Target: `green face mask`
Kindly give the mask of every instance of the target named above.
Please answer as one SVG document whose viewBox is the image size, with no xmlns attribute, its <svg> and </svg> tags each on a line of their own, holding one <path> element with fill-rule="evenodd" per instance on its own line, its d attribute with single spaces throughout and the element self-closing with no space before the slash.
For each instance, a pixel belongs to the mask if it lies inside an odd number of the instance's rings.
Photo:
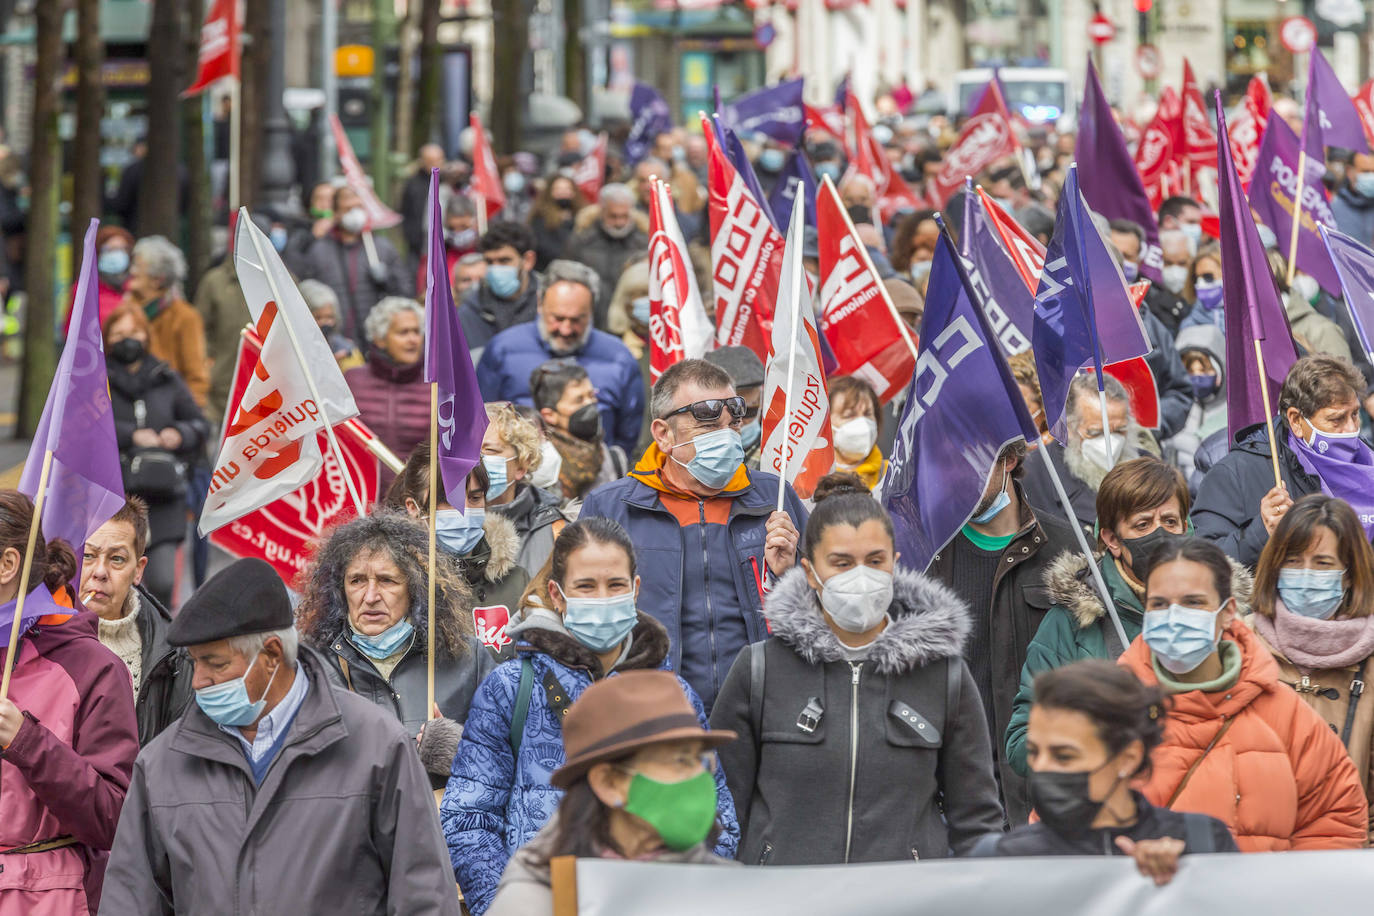
<svg viewBox="0 0 1374 916">
<path fill-rule="evenodd" d="M 311 208 L 310 213 L 311 217 L 315 219 L 328 219 L 333 217 L 333 210 L 327 209 Z"/>
<path fill-rule="evenodd" d="M 685 851 L 703 842 L 713 825 L 717 807 L 717 788 L 712 772 L 704 771 L 696 776 L 677 783 L 663 783 L 649 778 L 640 773 L 633 774 L 624 810 L 642 819 L 655 829 L 667 847 L 676 851 Z"/>
</svg>

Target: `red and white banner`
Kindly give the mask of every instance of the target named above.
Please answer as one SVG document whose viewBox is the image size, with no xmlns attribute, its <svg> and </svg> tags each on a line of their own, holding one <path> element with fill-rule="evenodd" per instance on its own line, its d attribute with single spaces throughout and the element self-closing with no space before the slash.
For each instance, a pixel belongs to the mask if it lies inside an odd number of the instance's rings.
<svg viewBox="0 0 1374 916">
<path fill-rule="evenodd" d="M 881 225 L 887 225 L 899 211 L 923 209 L 924 203 L 894 169 L 883 148 L 873 136 L 857 98 L 850 92 L 847 96 L 846 107 L 851 117 L 852 131 L 851 148 L 855 151 L 849 170 L 867 176 L 875 185 L 878 216 Z"/>
<path fill-rule="evenodd" d="M 216 0 L 207 12 L 200 36 L 198 55 L 198 70 L 195 83 L 181 94 L 183 98 L 198 94 L 220 79 L 227 77 L 239 77 L 240 64 L 238 0 Z"/>
<path fill-rule="evenodd" d="M 803 103 L 807 129 L 819 130 L 830 134 L 835 140 L 845 143 L 845 115 L 843 110 L 837 106 L 825 106 L 819 108 Z"/>
<path fill-rule="evenodd" d="M 608 141 L 607 133 L 602 132 L 592 150 L 582 159 L 572 166 L 570 177 L 589 204 L 596 201 L 604 181 Z"/>
<path fill-rule="evenodd" d="M 1217 137 L 1207 113 L 1202 97 L 1189 62 L 1185 56 L 1184 61 L 1184 77 L 1182 98 L 1183 106 L 1182 113 L 1183 147 L 1192 174 L 1203 168 L 1218 168 Z"/>
<path fill-rule="evenodd" d="M 1361 120 L 1367 138 L 1374 149 L 1374 79 L 1370 79 L 1351 97 Z"/>
<path fill-rule="evenodd" d="M 683 360 L 701 358 L 711 347 L 714 330 L 706 313 L 686 243 L 677 220 L 668 183 L 651 178 L 649 262 L 651 381 L 655 382 L 668 367 Z"/>
<path fill-rule="evenodd" d="M 859 376 L 875 388 L 885 404 L 908 384 L 914 370 L 914 358 L 886 300 L 886 290 L 863 256 L 863 243 L 856 234 L 833 184 L 826 177 L 817 192 L 817 223 L 820 267 L 821 329 L 837 360 L 839 374 Z"/>
<path fill-rule="evenodd" d="M 940 170 L 929 186 L 930 204 L 938 209 L 943 208 L 950 196 L 963 186 L 966 176 L 978 176 L 984 169 L 1005 157 L 1019 155 L 1019 145 L 1012 130 L 1010 118 L 997 81 L 993 80 L 988 85 L 977 107 L 961 131 L 955 143 L 946 154 Z"/>
<path fill-rule="evenodd" d="M 493 218 L 507 205 L 503 183 L 479 115 L 475 111 L 470 113 L 470 126 L 473 132 L 473 168 L 471 182 L 472 191 L 485 201 L 488 221 Z"/>
<path fill-rule="evenodd" d="M 510 618 L 510 609 L 503 605 L 477 606 L 473 610 L 475 634 L 481 643 L 494 651 L 498 651 L 514 642 L 507 632 Z"/>
<path fill-rule="evenodd" d="M 784 242 L 721 149 L 711 121 L 702 115 L 703 131 L 709 150 L 709 215 L 712 241 L 711 255 L 717 346 L 744 345 L 766 361 L 783 257 Z"/>
<path fill-rule="evenodd" d="M 345 131 L 336 114 L 330 113 L 330 123 L 341 167 L 348 185 L 358 194 L 362 205 L 368 216 L 368 229 L 373 230 L 387 229 L 400 224 L 402 217 L 379 200 L 372 187 L 371 181 L 360 165 Z"/>
<path fill-rule="evenodd" d="M 1144 132 L 1136 150 L 1135 163 L 1153 210 L 1157 211 L 1164 198 L 1178 192 L 1177 161 L 1180 157 L 1177 132 L 1182 108 L 1181 101 L 1172 87 L 1166 87 L 1161 93 L 1155 116 Z"/>
<path fill-rule="evenodd" d="M 808 281 L 801 263 L 804 208 L 794 206 L 780 279 L 778 305 L 772 324 L 766 366 L 763 399 L 761 467 L 791 483 L 798 496 L 809 499 L 820 479 L 832 470 L 834 460 L 828 391 Z M 793 288 L 800 302 L 794 313 L 792 306 Z"/>
<path fill-rule="evenodd" d="M 1259 76 L 1251 78 L 1245 95 L 1228 121 L 1227 129 L 1233 157 L 1243 189 L 1248 189 L 1256 167 L 1264 128 L 1267 120 L 1272 97 L 1267 82 Z"/>
</svg>

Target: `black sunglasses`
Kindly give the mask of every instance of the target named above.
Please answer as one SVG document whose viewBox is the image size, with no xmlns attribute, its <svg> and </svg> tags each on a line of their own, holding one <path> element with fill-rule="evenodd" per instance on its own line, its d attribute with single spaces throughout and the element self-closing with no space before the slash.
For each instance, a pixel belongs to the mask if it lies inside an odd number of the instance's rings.
<svg viewBox="0 0 1374 916">
<path fill-rule="evenodd" d="M 732 418 L 741 419 L 745 417 L 747 410 L 744 399 L 738 395 L 724 399 L 706 399 L 689 404 L 670 412 L 661 418 L 665 420 L 677 415 L 690 412 L 695 420 L 702 422 L 713 422 L 719 419 L 723 409 L 728 409 Z"/>
</svg>

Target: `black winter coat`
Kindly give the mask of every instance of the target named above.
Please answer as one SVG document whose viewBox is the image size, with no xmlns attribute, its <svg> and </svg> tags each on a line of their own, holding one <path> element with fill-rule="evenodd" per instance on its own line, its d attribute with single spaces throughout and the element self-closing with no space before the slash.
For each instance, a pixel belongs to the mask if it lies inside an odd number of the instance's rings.
<svg viewBox="0 0 1374 916">
<path fill-rule="evenodd" d="M 1146 308 L 1164 327 L 1172 338 L 1177 336 L 1182 320 L 1191 312 L 1191 306 L 1180 297 L 1161 285 L 1152 283 L 1144 298 Z"/>
<path fill-rule="evenodd" d="M 181 716 L 193 696 L 192 680 L 193 665 L 185 649 L 172 647 L 166 643 L 166 633 L 172 619 L 168 610 L 141 586 L 135 589 L 141 609 L 136 621 L 141 644 L 141 681 L 136 699 L 139 745 L 144 746 Z"/>
<path fill-rule="evenodd" d="M 1214 541 L 1230 556 L 1243 565 L 1253 568 L 1269 537 L 1259 512 L 1261 500 L 1274 485 L 1269 438 L 1262 424 L 1241 429 L 1232 450 L 1203 477 L 1191 515 L 1198 535 Z M 1287 444 L 1288 426 L 1281 418 L 1275 418 L 1272 428 L 1278 448 L 1280 474 L 1293 501 L 1322 489 L 1320 479 L 1307 473 Z"/>
<path fill-rule="evenodd" d="M 990 738 L 996 761 L 1004 806 L 1012 826 L 1026 823 L 1030 810 L 1024 779 L 1009 766 L 1002 749 L 1030 642 L 1054 602 L 1043 576 L 1053 560 L 1065 552 L 1078 549 L 1074 534 L 1062 517 L 1041 513 L 1038 517 L 1020 494 L 1021 528 L 1004 551 L 994 581 L 991 608 L 972 610 L 971 620 L 990 629 L 985 642 L 991 647 L 992 697 L 993 719 Z M 955 577 L 954 552 L 949 545 L 934 557 L 926 575 L 952 589 Z"/>
<path fill-rule="evenodd" d="M 747 864 L 802 865 L 942 858 L 969 850 L 979 837 L 1003 826 L 982 702 L 960 653 L 969 629 L 968 610 L 950 590 L 911 570 L 897 569 L 891 619 L 862 662 L 850 662 L 826 622 L 803 570 L 795 567 L 781 578 L 764 605 L 774 635 L 738 655 L 712 709 L 711 728 L 737 731 L 739 738 L 718 751 L 742 828 L 738 859 Z M 755 670 L 762 682 L 754 698 Z"/>
<path fill-rule="evenodd" d="M 1160 441 L 1170 438 L 1184 427 L 1194 402 L 1192 388 L 1175 344 L 1175 336 L 1149 308 L 1143 308 L 1139 313 L 1152 349 L 1145 358 L 1155 380 L 1159 402 L 1160 423 L 1157 432 Z"/>
<path fill-rule="evenodd" d="M 563 257 L 586 264 L 600 277 L 600 289 L 594 305 L 594 326 L 600 330 L 607 330 L 607 313 L 611 297 L 624 267 L 631 258 L 642 254 L 648 246 L 648 237 L 637 226 L 623 238 L 614 238 L 605 233 L 599 220 L 594 224 L 574 233 L 569 240 Z"/>
<path fill-rule="evenodd" d="M 121 457 L 131 456 L 139 450 L 132 441 L 136 429 L 146 428 L 158 431 L 171 427 L 180 432 L 182 443 L 174 454 L 189 467 L 199 460 L 209 433 L 209 424 L 181 377 L 166 363 L 146 355 L 134 369 L 111 360 L 107 364 L 113 415 Z M 150 534 L 148 546 L 181 541 L 185 532 L 187 499 L 183 496 L 169 499 L 148 499 Z"/>
</svg>

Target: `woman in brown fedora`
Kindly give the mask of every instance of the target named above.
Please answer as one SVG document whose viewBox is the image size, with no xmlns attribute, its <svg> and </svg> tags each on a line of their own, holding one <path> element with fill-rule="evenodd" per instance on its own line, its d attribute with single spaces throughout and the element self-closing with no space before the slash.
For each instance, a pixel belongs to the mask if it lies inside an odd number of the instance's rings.
<svg viewBox="0 0 1374 916">
<path fill-rule="evenodd" d="M 709 851 L 720 828 L 716 818 L 715 748 L 736 738 L 733 732 L 704 730 L 678 679 L 668 671 L 638 670 L 591 684 L 568 710 L 562 729 L 566 763 L 552 774 L 552 784 L 566 792 L 555 815 L 529 844 L 517 851 L 503 875 L 488 916 L 534 916 L 554 910 L 549 861 L 557 856 L 607 857 L 660 862 L 704 864 L 731 862 Z"/>
</svg>

